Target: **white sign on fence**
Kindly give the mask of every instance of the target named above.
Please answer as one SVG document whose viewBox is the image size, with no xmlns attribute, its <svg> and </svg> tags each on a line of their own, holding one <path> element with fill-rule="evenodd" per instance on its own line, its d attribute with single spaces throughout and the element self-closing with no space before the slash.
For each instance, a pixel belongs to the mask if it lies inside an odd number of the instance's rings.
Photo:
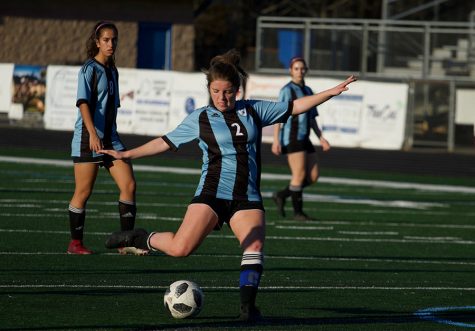
<svg viewBox="0 0 475 331">
<path fill-rule="evenodd" d="M 1 62 L 0 65 L 0 113 L 7 113 L 10 111 L 10 107 L 12 99 L 12 81 L 14 66 L 14 64 L 8 63 L 2 64 Z"/>
</svg>

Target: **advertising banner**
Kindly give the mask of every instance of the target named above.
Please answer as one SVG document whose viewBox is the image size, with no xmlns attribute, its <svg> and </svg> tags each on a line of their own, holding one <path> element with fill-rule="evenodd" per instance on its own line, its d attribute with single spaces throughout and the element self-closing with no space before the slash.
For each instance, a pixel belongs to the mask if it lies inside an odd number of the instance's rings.
<svg viewBox="0 0 475 331">
<path fill-rule="evenodd" d="M 339 147 L 355 147 L 389 149 L 400 149 L 403 145 L 406 116 L 408 85 L 403 84 L 359 81 L 349 86 L 349 91 L 333 98 L 317 107 L 319 114 L 317 121 L 325 136 L 332 146 Z M 278 76 L 252 75 L 249 79 L 247 94 L 247 99 L 258 99 L 277 100 L 280 89 L 289 81 L 288 77 Z M 305 82 L 316 94 L 339 84 L 343 80 L 308 77 Z M 267 127 L 263 135 L 263 141 L 272 142 L 272 128 Z M 315 145 L 319 145 L 318 138 L 312 133 L 311 138 Z"/>
<path fill-rule="evenodd" d="M 268 100 L 273 101 L 278 101 L 279 92 L 282 87 L 290 81 L 290 78 L 285 76 L 256 75 L 255 75 L 250 75 L 247 83 L 246 92 L 246 99 Z M 262 137 L 262 141 L 271 143 L 273 139 L 273 126 L 268 126 L 263 129 Z"/>
<path fill-rule="evenodd" d="M 136 119 L 135 114 L 135 110 L 136 90 L 137 82 L 138 70 L 134 69 L 124 68 L 119 69 L 119 84 L 120 106 L 118 109 L 116 121 L 117 125 L 117 129 L 119 133 L 134 133 L 135 123 Z"/>
<path fill-rule="evenodd" d="M 81 68 L 78 66 L 48 66 L 46 78 L 48 88 L 46 95 L 46 109 L 44 119 L 44 124 L 46 129 L 72 131 L 77 118 L 77 113 L 78 111 L 76 106 L 77 88 L 78 73 Z"/>
<path fill-rule="evenodd" d="M 2 63 L 0 66 L 0 78 L 1 76 L 0 83 L 0 113 L 9 113 L 10 107 L 12 100 L 12 81 L 14 66 L 14 64 L 8 63 Z"/>
<path fill-rule="evenodd" d="M 475 89 L 456 89 L 456 104 L 455 123 L 462 125 L 475 125 L 475 112 L 474 108 L 475 102 Z"/>
<path fill-rule="evenodd" d="M 317 118 L 317 122 L 325 137 L 329 141 L 332 146 L 341 147 L 359 147 L 361 133 L 362 109 L 364 100 L 363 89 L 359 86 L 360 82 L 348 86 L 350 90 L 338 96 L 334 97 L 329 101 L 322 104 L 317 107 L 319 115 Z M 310 78 L 306 80 L 306 84 L 311 87 L 315 94 L 335 86 L 341 82 L 341 80 L 329 79 L 322 79 Z M 311 138 L 314 143 L 319 144 L 318 139 L 314 133 Z"/>
<path fill-rule="evenodd" d="M 333 147 L 354 147 L 384 149 L 400 149 L 404 141 L 408 85 L 404 84 L 359 81 L 349 86 L 348 91 L 319 106 L 317 121 L 325 136 Z M 119 133 L 131 133 L 143 135 L 158 136 L 165 134 L 174 128 L 192 111 L 208 104 L 209 97 L 205 77 L 202 73 L 184 73 L 154 70 L 128 69 L 119 69 L 119 85 L 121 106 L 118 111 L 117 122 Z M 77 116 L 76 97 L 78 67 L 64 66 L 49 66 L 47 74 L 48 87 L 46 100 L 45 127 L 49 129 L 62 130 L 72 130 Z M 253 75 L 249 77 L 246 92 L 246 99 L 259 99 L 277 101 L 280 88 L 290 81 L 288 76 Z M 317 78 L 306 78 L 306 84 L 317 93 L 332 87 L 342 80 Z M 263 142 L 272 142 L 273 134 L 273 126 L 263 128 Z M 317 146 L 319 141 L 312 132 L 311 139 Z"/>
<path fill-rule="evenodd" d="M 406 114 L 408 94 L 408 84 L 387 83 L 365 82 L 361 82 L 358 84 L 364 91 L 364 106 L 362 110 L 361 133 L 359 147 L 374 149 L 380 149 L 397 150 L 402 148 L 404 142 L 404 138 L 406 123 Z"/>
<path fill-rule="evenodd" d="M 10 109 L 9 118 L 12 119 L 20 120 L 30 127 L 43 127 L 43 115 L 45 111 L 46 76 L 46 66 L 26 65 L 21 65 L 15 64 L 13 72 L 13 93 L 11 102 L 15 106 Z M 20 117 L 18 113 L 20 108 L 22 108 L 22 113 Z"/>
<path fill-rule="evenodd" d="M 173 72 L 158 70 L 138 70 L 136 78 L 135 103 L 135 117 L 133 129 L 134 133 L 142 135 L 150 135 L 152 136 L 161 135 L 168 131 L 168 124 L 170 104 L 171 87 Z"/>
<path fill-rule="evenodd" d="M 173 76 L 173 80 L 171 92 L 170 115 L 169 113 L 168 131 L 174 129 L 188 114 L 194 110 L 202 107 L 208 105 L 209 97 L 207 90 L 207 84 L 205 75 L 202 73 L 180 73 L 176 72 Z"/>
</svg>

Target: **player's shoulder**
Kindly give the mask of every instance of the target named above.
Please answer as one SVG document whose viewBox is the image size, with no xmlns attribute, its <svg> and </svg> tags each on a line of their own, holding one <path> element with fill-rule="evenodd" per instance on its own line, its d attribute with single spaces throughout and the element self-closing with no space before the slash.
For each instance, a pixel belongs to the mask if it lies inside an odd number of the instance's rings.
<svg viewBox="0 0 475 331">
<path fill-rule="evenodd" d="M 281 89 L 281 91 L 293 89 L 294 88 L 293 85 L 296 85 L 291 81 L 290 81 L 284 85 Z"/>
<path fill-rule="evenodd" d="M 306 89 L 308 93 L 314 94 L 312 93 L 314 93 L 311 87 L 307 85 L 304 85 L 304 89 Z"/>
<path fill-rule="evenodd" d="M 96 67 L 96 61 L 93 60 L 95 59 L 88 59 L 82 66 L 80 70 L 81 72 L 85 73 L 95 69 Z"/>
<path fill-rule="evenodd" d="M 205 106 L 195 109 L 188 113 L 187 118 L 189 120 L 196 120 L 197 123 L 199 118 L 201 114 L 206 113 L 209 108 L 212 108 L 209 106 Z"/>
<path fill-rule="evenodd" d="M 80 77 L 82 75 L 86 77 L 90 77 L 94 74 L 92 73 L 96 73 L 96 74 L 102 70 L 102 68 L 100 64 L 96 61 L 93 59 L 89 59 L 83 64 L 79 72 Z"/>
</svg>

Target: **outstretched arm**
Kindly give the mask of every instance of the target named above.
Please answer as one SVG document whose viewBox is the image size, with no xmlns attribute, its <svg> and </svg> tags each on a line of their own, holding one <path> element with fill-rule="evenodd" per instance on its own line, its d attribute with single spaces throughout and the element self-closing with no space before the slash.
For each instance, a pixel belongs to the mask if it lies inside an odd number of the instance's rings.
<svg viewBox="0 0 475 331">
<path fill-rule="evenodd" d="M 161 138 L 156 138 L 136 148 L 129 150 L 125 151 L 107 150 L 102 149 L 97 152 L 100 153 L 107 154 L 117 159 L 134 159 L 159 154 L 166 151 L 170 149 L 170 146 Z"/>
<path fill-rule="evenodd" d="M 357 78 L 353 75 L 348 77 L 345 81 L 332 88 L 313 95 L 300 98 L 293 101 L 293 106 L 292 115 L 297 115 L 305 112 L 316 106 L 321 104 L 335 96 L 336 96 L 347 90 L 349 84 L 357 80 Z"/>
</svg>

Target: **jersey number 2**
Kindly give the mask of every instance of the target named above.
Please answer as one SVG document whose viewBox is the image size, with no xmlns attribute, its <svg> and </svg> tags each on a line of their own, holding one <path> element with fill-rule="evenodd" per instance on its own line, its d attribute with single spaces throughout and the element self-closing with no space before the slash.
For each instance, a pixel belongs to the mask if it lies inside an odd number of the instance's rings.
<svg viewBox="0 0 475 331">
<path fill-rule="evenodd" d="M 244 135 L 241 131 L 240 125 L 237 123 L 232 123 L 231 126 L 236 128 L 236 136 L 242 136 Z"/>
</svg>

